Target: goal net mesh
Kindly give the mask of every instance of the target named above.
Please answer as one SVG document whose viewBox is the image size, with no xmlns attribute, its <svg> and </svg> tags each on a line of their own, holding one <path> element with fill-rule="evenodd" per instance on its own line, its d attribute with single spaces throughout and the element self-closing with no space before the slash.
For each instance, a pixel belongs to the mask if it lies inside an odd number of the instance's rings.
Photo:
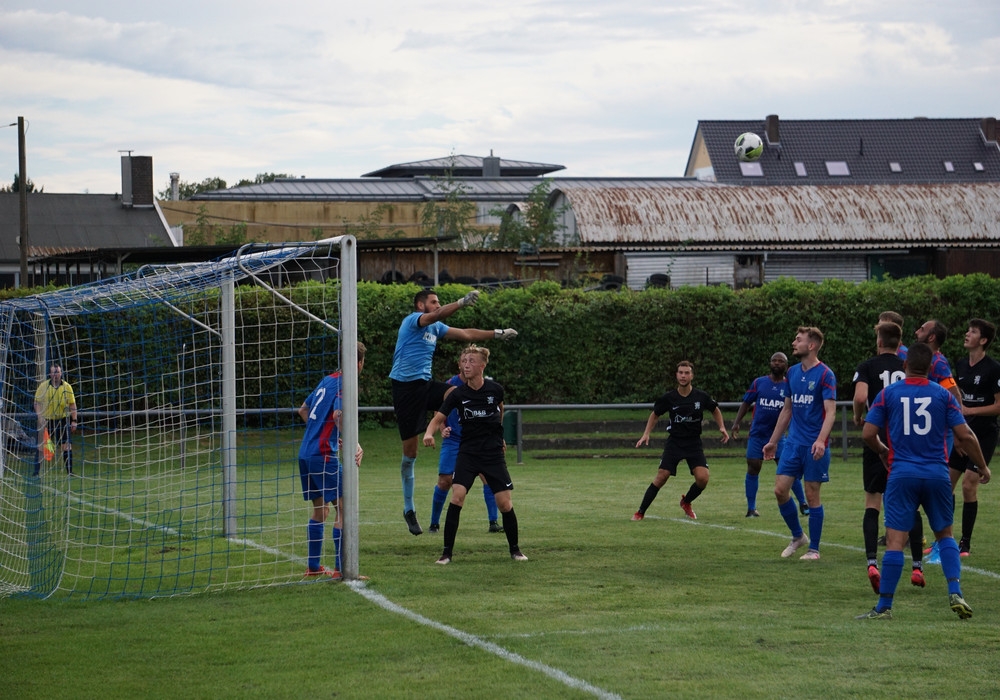
<svg viewBox="0 0 1000 700">
<path fill-rule="evenodd" d="M 295 410 L 324 375 L 340 369 L 342 239 L 271 247 L 246 246 L 231 257 L 205 263 L 149 266 L 111 280 L 0 303 L 0 569 L 0 597 L 14 595 L 67 598 L 154 597 L 303 581 L 310 505 L 302 499 L 296 460 L 303 426 Z M 79 424 L 64 446 L 55 420 L 41 421 L 36 414 L 36 391 L 56 364 L 74 392 Z"/>
</svg>

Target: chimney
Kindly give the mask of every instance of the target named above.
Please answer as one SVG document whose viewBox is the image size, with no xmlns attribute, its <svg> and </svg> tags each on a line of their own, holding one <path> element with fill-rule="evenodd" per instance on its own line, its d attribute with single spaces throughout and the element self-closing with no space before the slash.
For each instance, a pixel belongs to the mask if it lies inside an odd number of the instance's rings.
<svg viewBox="0 0 1000 700">
<path fill-rule="evenodd" d="M 493 152 L 491 148 L 490 156 L 483 158 L 483 171 L 482 176 L 485 178 L 500 178 L 500 158 L 493 155 Z"/>
<path fill-rule="evenodd" d="M 981 133 L 986 144 L 997 145 L 997 127 L 996 118 L 992 117 L 982 118 L 980 123 Z"/>
<path fill-rule="evenodd" d="M 171 201 L 179 201 L 179 173 L 175 172 L 172 172 L 169 174 L 170 178 L 170 183 Z"/>
<path fill-rule="evenodd" d="M 152 158 L 148 156 L 132 156 L 130 152 L 123 152 L 126 154 L 121 156 L 122 180 L 122 206 L 126 208 L 150 208 L 154 206 L 153 185 Z"/>
<path fill-rule="evenodd" d="M 779 120 L 779 116 L 775 114 L 767 115 L 765 122 L 765 137 L 768 144 L 774 146 L 780 146 Z"/>
</svg>

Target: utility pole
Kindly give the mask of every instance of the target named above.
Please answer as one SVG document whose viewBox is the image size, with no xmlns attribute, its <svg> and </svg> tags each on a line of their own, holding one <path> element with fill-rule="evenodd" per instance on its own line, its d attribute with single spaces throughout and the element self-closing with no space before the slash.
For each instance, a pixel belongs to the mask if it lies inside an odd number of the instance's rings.
<svg viewBox="0 0 1000 700">
<path fill-rule="evenodd" d="M 25 141 L 24 117 L 18 116 L 19 181 L 20 233 L 19 237 L 20 259 L 20 287 L 26 287 L 28 279 L 27 266 L 27 252 L 29 243 L 28 234 L 27 205 L 27 183 Z"/>
</svg>

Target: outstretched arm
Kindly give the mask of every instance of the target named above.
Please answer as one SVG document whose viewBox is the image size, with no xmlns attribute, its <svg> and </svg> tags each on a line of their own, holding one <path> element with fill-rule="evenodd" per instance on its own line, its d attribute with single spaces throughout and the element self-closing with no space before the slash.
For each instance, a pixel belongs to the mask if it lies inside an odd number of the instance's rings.
<svg viewBox="0 0 1000 700">
<path fill-rule="evenodd" d="M 480 293 L 479 290 L 472 290 L 462 298 L 454 302 L 439 307 L 433 311 L 422 313 L 418 321 L 419 327 L 425 327 L 439 321 L 446 319 L 465 306 L 470 306 L 475 304 Z"/>
</svg>

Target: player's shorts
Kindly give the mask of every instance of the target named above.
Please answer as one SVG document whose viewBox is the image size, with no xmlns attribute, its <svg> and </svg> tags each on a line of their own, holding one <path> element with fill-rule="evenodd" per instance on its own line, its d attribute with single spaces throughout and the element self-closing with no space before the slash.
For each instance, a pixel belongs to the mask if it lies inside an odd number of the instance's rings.
<svg viewBox="0 0 1000 700">
<path fill-rule="evenodd" d="M 503 457 L 498 460 L 484 460 L 476 456 L 459 453 L 456 462 L 453 483 L 463 486 L 467 491 L 471 489 L 480 474 L 485 478 L 487 484 L 494 494 L 513 490 L 513 484 Z"/>
<path fill-rule="evenodd" d="M 441 406 L 446 392 L 452 386 L 445 383 L 431 380 L 417 380 L 405 382 L 391 380 L 392 396 L 400 437 L 404 441 L 423 433 L 428 425 L 427 416 L 428 411 L 435 411 Z"/>
<path fill-rule="evenodd" d="M 303 499 L 309 501 L 322 496 L 324 503 L 334 502 L 339 498 L 341 490 L 341 466 L 339 460 L 333 456 L 316 456 L 308 459 L 299 458 L 299 468 Z"/>
<path fill-rule="evenodd" d="M 978 440 L 987 465 L 989 466 L 998 441 L 998 434 L 997 430 L 982 430 L 975 433 Z M 958 472 L 972 471 L 978 473 L 978 469 L 971 459 L 966 455 L 962 455 L 956 450 L 951 451 L 949 461 L 949 468 Z"/>
<path fill-rule="evenodd" d="M 829 467 L 831 459 L 829 447 L 827 447 L 823 456 L 817 460 L 812 458 L 811 449 L 811 444 L 803 445 L 788 442 L 785 446 L 781 460 L 778 464 L 776 472 L 778 476 L 788 476 L 805 481 L 819 482 L 824 483 L 829 481 Z"/>
<path fill-rule="evenodd" d="M 439 459 L 439 467 L 438 471 L 439 475 L 454 475 L 456 467 L 456 463 L 460 442 L 453 439 L 442 439 L 441 443 Z"/>
<path fill-rule="evenodd" d="M 697 467 L 708 467 L 701 440 L 698 439 L 681 443 L 677 440 L 668 438 L 662 454 L 659 469 L 666 470 L 672 475 L 677 475 L 677 466 L 682 459 L 686 461 L 691 472 Z"/>
<path fill-rule="evenodd" d="M 907 532 L 912 529 L 917 508 L 922 506 L 927 516 L 931 531 L 935 533 L 953 525 L 954 507 L 954 500 L 948 475 L 942 471 L 941 476 L 932 478 L 893 473 L 888 480 L 883 499 L 885 524 L 887 528 Z"/>
<path fill-rule="evenodd" d="M 769 441 L 769 437 L 765 438 L 749 437 L 747 442 L 746 455 L 746 459 L 751 460 L 763 460 L 763 447 Z M 775 460 L 779 462 L 786 440 L 787 439 L 783 438 L 777 443 Z"/>
<path fill-rule="evenodd" d="M 885 492 L 888 475 L 888 471 L 878 454 L 873 451 L 866 444 L 863 448 L 863 484 L 865 493 L 878 494 L 882 494 Z"/>
</svg>

